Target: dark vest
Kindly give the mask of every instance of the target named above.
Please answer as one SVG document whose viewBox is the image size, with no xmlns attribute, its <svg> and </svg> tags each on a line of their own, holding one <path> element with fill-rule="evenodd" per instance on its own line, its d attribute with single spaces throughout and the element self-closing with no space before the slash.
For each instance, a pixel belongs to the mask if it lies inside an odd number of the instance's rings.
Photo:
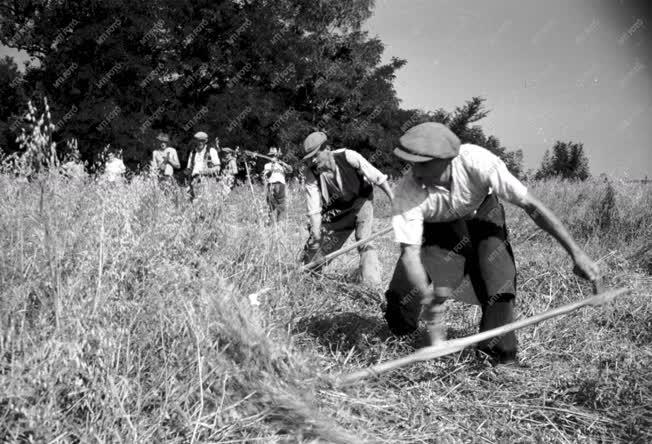
<svg viewBox="0 0 652 444">
<path fill-rule="evenodd" d="M 329 202 L 323 202 L 322 208 L 322 212 L 327 212 L 333 210 L 345 210 L 351 208 L 355 200 L 359 198 L 373 199 L 373 185 L 369 183 L 361 173 L 347 162 L 345 155 L 345 151 L 340 152 L 333 152 L 333 158 L 340 172 L 343 188 L 350 190 L 357 190 L 357 195 L 352 198 L 349 196 L 330 196 Z M 321 183 L 319 179 L 318 182 L 321 191 Z M 323 193 L 321 193 L 323 200 Z"/>
</svg>

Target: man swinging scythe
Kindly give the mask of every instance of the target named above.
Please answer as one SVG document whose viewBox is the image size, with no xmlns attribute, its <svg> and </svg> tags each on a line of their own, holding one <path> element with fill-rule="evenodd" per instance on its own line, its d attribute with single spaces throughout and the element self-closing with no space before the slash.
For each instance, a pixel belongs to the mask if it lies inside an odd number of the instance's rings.
<svg viewBox="0 0 652 444">
<path fill-rule="evenodd" d="M 470 144 L 461 144 L 457 136 L 441 123 L 428 122 L 413 127 L 402 136 L 394 154 L 412 165 L 411 169 L 399 183 L 394 192 L 392 223 L 396 241 L 401 245 L 401 253 L 386 294 L 387 304 L 385 316 L 391 331 L 399 335 L 411 333 L 417 329 L 422 304 L 431 344 L 435 345 L 445 339 L 443 301 L 454 296 L 468 301 L 475 297 L 482 307 L 481 332 L 510 323 L 514 318 L 514 301 L 516 294 L 516 271 L 513 253 L 509 242 L 504 210 L 498 197 L 524 209 L 537 225 L 556 239 L 573 258 L 576 274 L 595 283 L 601 277 L 599 268 L 576 243 L 557 217 L 527 190 L 525 186 L 508 171 L 502 160 L 484 148 Z M 480 343 L 479 348 L 497 362 L 516 361 L 517 339 L 512 331 L 500 337 Z"/>
</svg>

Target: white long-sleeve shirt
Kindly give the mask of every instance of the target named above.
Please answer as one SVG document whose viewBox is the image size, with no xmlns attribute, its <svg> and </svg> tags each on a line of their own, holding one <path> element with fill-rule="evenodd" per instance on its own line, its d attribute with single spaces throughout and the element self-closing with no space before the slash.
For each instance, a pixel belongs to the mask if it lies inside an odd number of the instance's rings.
<svg viewBox="0 0 652 444">
<path fill-rule="evenodd" d="M 188 162 L 187 168 L 191 170 L 191 175 L 194 176 L 198 175 L 208 168 L 209 168 L 206 161 L 206 150 L 208 150 L 208 160 L 212 163 L 212 167 L 220 166 L 220 161 L 216 148 L 211 148 L 206 147 L 199 151 L 195 151 L 191 152 Z"/>
<path fill-rule="evenodd" d="M 527 188 L 515 177 L 510 173 L 502 160 L 486 149 L 475 145 L 465 144 L 460 147 L 459 155 L 451 160 L 451 190 L 438 186 L 426 188 L 420 184 L 410 171 L 399 182 L 394 193 L 392 225 L 394 229 L 395 240 L 400 243 L 414 245 L 422 245 L 423 222 L 449 222 L 470 216 L 477 210 L 489 193 L 494 193 L 500 198 L 512 203 L 519 202 L 527 193 Z"/>
<path fill-rule="evenodd" d="M 165 176 L 172 176 L 174 172 L 174 169 L 178 169 L 180 165 L 176 149 L 168 146 L 163 150 L 154 150 L 152 158 L 152 172 L 157 175 L 161 174 Z"/>
</svg>

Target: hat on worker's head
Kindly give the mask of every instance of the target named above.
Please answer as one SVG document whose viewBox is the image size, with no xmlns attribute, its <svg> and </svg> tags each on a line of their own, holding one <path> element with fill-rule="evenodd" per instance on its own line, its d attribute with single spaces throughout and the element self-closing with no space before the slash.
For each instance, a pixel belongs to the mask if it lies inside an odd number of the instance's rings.
<svg viewBox="0 0 652 444">
<path fill-rule="evenodd" d="M 169 136 L 165 133 L 159 133 L 157 137 L 155 138 L 159 141 L 164 142 L 170 142 L 170 140 Z"/>
<path fill-rule="evenodd" d="M 205 132 L 202 131 L 195 133 L 193 137 L 195 138 L 194 139 L 201 141 L 206 141 L 208 140 L 208 136 Z"/>
<path fill-rule="evenodd" d="M 303 161 L 313 156 L 318 152 L 320 148 L 327 139 L 326 133 L 321 132 L 312 132 L 304 141 L 304 154 Z"/>
<path fill-rule="evenodd" d="M 460 145 L 460 139 L 447 127 L 441 123 L 431 122 L 427 122 L 415 126 L 409 129 L 399 140 L 401 146 L 395 148 L 394 154 L 398 157 L 409 162 L 427 162 L 434 159 L 448 159 L 458 156 Z"/>
<path fill-rule="evenodd" d="M 275 155 L 280 156 L 281 154 L 280 149 L 279 149 L 276 147 L 270 147 L 269 152 L 266 154 L 269 156 L 273 156 Z"/>
</svg>

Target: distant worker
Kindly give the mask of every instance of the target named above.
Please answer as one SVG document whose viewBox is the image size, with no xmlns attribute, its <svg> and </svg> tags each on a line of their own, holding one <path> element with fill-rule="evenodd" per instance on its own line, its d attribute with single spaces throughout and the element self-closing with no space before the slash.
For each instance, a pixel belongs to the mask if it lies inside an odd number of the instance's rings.
<svg viewBox="0 0 652 444">
<path fill-rule="evenodd" d="M 161 133 L 156 137 L 159 142 L 159 147 L 153 151 L 151 167 L 152 173 L 158 177 L 160 182 L 171 184 L 174 182 L 174 170 L 181 168 L 176 149 L 169 145 L 170 141 L 169 137 L 166 133 Z"/>
<path fill-rule="evenodd" d="M 107 153 L 107 157 L 104 170 L 104 179 L 109 182 L 120 182 L 124 179 L 124 175 L 126 171 L 126 168 L 122 159 L 122 149 L 112 148 L 109 144 L 105 148 L 105 152 Z"/>
<path fill-rule="evenodd" d="M 237 154 L 239 150 L 239 147 L 236 147 L 235 151 L 229 148 L 225 148 L 221 151 L 224 153 L 224 167 L 222 171 L 222 175 L 224 183 L 231 189 L 235 184 L 235 177 L 238 173 L 237 160 Z"/>
<path fill-rule="evenodd" d="M 76 138 L 74 138 L 66 141 L 66 153 L 63 164 L 61 166 L 61 172 L 64 177 L 71 180 L 80 180 L 86 177 L 86 173 L 78 148 L 78 142 Z"/>
<path fill-rule="evenodd" d="M 524 209 L 537 225 L 554 237 L 573 258 L 577 275 L 595 282 L 600 276 L 599 268 L 575 242 L 556 216 L 528 191 L 526 187 L 510 173 L 502 160 L 486 149 L 472 144 L 461 144 L 456 135 L 441 123 L 427 122 L 409 129 L 400 139 L 400 146 L 393 151 L 395 155 L 412 164 L 411 170 L 402 178 L 395 190 L 392 222 L 396 241 L 400 244 L 400 256 L 386 294 L 387 307 L 385 316 L 391 331 L 400 335 L 416 331 L 421 310 L 428 325 L 428 336 L 432 346 L 445 339 L 443 301 L 452 297 L 481 305 L 480 331 L 486 331 L 514 321 L 514 302 L 516 294 L 516 269 L 500 198 Z M 517 339 L 512 332 L 479 344 L 478 349 L 486 354 L 492 363 L 516 363 Z"/>
<path fill-rule="evenodd" d="M 291 166 L 279 159 L 281 154 L 279 149 L 275 147 L 271 147 L 267 155 L 272 157 L 271 161 L 265 164 L 263 174 L 266 185 L 266 196 L 269 209 L 269 215 L 268 224 L 279 222 L 285 218 L 286 210 L 286 174 L 290 174 L 292 170 Z"/>
<path fill-rule="evenodd" d="M 357 241 L 367 238 L 372 234 L 373 216 L 373 185 L 379 186 L 392 202 L 393 195 L 385 176 L 357 152 L 347 149 L 337 149 L 332 152 L 324 132 L 314 132 L 304 140 L 305 184 L 310 236 L 306 245 L 303 259 L 304 263 L 319 259 L 325 255 L 340 249 L 353 231 Z M 372 243 L 368 243 L 358 248 L 360 256 L 360 267 L 362 282 L 373 287 L 380 286 L 379 265 L 377 255 Z"/>
<path fill-rule="evenodd" d="M 204 178 L 216 176 L 220 170 L 220 161 L 216 148 L 209 148 L 207 144 L 208 136 L 205 132 L 201 131 L 194 134 L 193 148 L 188 159 L 187 167 L 187 171 L 190 176 L 190 194 L 193 199 L 196 197 L 197 189 Z"/>
</svg>

